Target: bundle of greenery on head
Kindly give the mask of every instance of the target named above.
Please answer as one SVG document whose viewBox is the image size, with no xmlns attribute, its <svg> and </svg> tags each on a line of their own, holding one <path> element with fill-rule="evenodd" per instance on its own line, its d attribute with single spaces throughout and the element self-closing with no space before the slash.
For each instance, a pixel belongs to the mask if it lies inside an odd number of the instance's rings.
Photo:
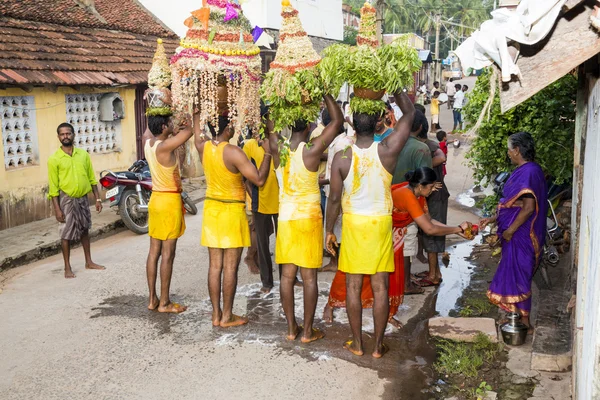
<svg viewBox="0 0 600 400">
<path fill-rule="evenodd" d="M 380 46 L 377 39 L 375 19 L 375 10 L 370 3 L 366 3 L 361 10 L 361 20 L 357 42 L 358 46 L 337 45 L 331 46 L 324 51 L 324 57 L 319 66 L 320 73 L 327 93 L 333 94 L 346 81 L 354 87 L 355 97 L 350 101 L 350 106 L 353 113 L 377 114 L 385 110 L 385 103 L 380 100 L 386 91 L 391 94 L 399 92 L 404 88 L 413 84 L 413 75 L 422 67 L 417 51 L 409 45 L 407 37 L 399 37 L 390 44 Z"/>
<path fill-rule="evenodd" d="M 279 37 L 280 41 L 274 61 L 273 61 L 261 87 L 261 97 L 270 107 L 270 117 L 274 124 L 274 130 L 279 131 L 299 120 L 312 121 L 316 120 L 319 112 L 319 105 L 323 95 L 323 89 L 317 67 L 321 59 L 314 49 L 311 42 L 303 28 L 296 10 L 290 5 L 289 0 L 282 0 L 282 24 Z"/>
</svg>

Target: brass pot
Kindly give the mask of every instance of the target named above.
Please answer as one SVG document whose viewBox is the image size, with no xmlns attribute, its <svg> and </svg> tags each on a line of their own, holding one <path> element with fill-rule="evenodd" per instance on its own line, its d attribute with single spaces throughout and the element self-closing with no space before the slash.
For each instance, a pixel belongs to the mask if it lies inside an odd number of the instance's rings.
<svg viewBox="0 0 600 400">
<path fill-rule="evenodd" d="M 357 97 L 365 99 L 376 100 L 380 100 L 383 96 L 385 94 L 385 90 L 381 90 L 377 91 L 371 89 L 363 88 L 354 88 L 354 93 Z"/>
</svg>

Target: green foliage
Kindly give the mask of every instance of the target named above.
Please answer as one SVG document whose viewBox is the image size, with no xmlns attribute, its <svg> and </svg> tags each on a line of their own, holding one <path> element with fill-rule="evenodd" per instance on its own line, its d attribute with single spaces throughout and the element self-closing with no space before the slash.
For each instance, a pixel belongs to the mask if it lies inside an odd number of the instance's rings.
<svg viewBox="0 0 600 400">
<path fill-rule="evenodd" d="M 482 365 L 493 361 L 502 349 L 501 344 L 492 343 L 487 335 L 480 333 L 475 337 L 473 344 L 446 340 L 439 340 L 436 344 L 438 352 L 438 358 L 433 367 L 440 373 L 450 375 L 461 375 L 465 377 L 472 378 L 477 376 Z"/>
<path fill-rule="evenodd" d="M 169 107 L 150 107 L 146 109 L 146 116 L 163 116 L 167 117 L 173 115 L 173 110 Z"/>
<path fill-rule="evenodd" d="M 467 155 L 468 164 L 474 171 L 474 177 L 477 183 L 485 180 L 490 181 L 500 172 L 513 170 L 507 155 L 507 139 L 511 134 L 523 131 L 531 133 L 536 144 L 536 162 L 540 164 L 545 172 L 554 177 L 558 184 L 570 179 L 572 175 L 575 120 L 576 79 L 571 75 L 567 75 L 518 106 L 501 115 L 498 90 L 491 106 L 490 119 L 485 118 Z M 478 79 L 476 85 L 468 96 L 468 102 L 463 111 L 467 120 L 476 122 L 489 96 L 491 70 L 486 70 Z"/>
<path fill-rule="evenodd" d="M 350 47 L 348 45 L 340 44 L 336 44 L 328 47 L 322 52 L 322 60 L 317 66 L 324 88 L 325 93 L 337 98 L 340 92 L 340 90 L 346 79 L 345 66 Z"/>
<path fill-rule="evenodd" d="M 358 30 L 356 28 L 349 26 L 344 26 L 344 36 L 343 43 L 348 45 L 355 46 L 356 44 L 356 39 L 358 34 Z"/>
<path fill-rule="evenodd" d="M 350 101 L 350 107 L 351 111 L 355 114 L 362 113 L 372 115 L 379 115 L 385 112 L 386 108 L 386 104 L 381 100 L 375 100 L 365 99 L 354 96 Z"/>
<path fill-rule="evenodd" d="M 486 198 L 481 199 L 476 202 L 476 207 L 482 210 L 483 216 L 489 216 L 494 215 L 500 199 L 500 195 L 494 194 L 484 197 Z"/>
<path fill-rule="evenodd" d="M 266 74 L 265 79 L 261 87 L 261 96 L 264 102 L 270 106 L 271 112 L 271 118 L 274 124 L 275 131 L 280 131 L 286 127 L 292 125 L 295 121 L 300 120 L 314 122 L 319 114 L 319 105 L 323 95 L 323 87 L 317 67 L 298 71 L 293 74 L 281 69 L 273 69 Z"/>
<path fill-rule="evenodd" d="M 492 390 L 492 388 L 486 381 L 482 381 L 478 388 L 475 391 L 476 396 L 478 400 L 483 400 L 488 392 Z"/>
<path fill-rule="evenodd" d="M 464 306 L 459 312 L 460 316 L 463 317 L 480 316 L 492 310 L 493 306 L 485 295 L 480 297 L 468 297 L 464 302 Z"/>
</svg>

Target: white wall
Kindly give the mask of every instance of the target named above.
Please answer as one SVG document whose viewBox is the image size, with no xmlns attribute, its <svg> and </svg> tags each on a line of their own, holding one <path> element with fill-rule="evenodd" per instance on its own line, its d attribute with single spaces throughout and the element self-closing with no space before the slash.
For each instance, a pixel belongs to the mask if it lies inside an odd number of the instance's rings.
<svg viewBox="0 0 600 400">
<path fill-rule="evenodd" d="M 299 16 L 308 35 L 342 41 L 343 35 L 342 0 L 290 0 L 292 5 L 299 11 Z M 244 13 L 250 20 L 253 25 L 257 25 L 263 28 L 280 29 L 281 23 L 281 0 L 248 0 L 243 6 Z"/>
<path fill-rule="evenodd" d="M 576 360 L 574 398 L 580 400 L 600 399 L 600 367 L 599 362 L 600 348 L 600 208 L 597 203 L 600 198 L 600 157 L 596 157 L 600 150 L 600 115 L 595 111 L 600 103 L 600 81 L 590 79 L 588 82 L 594 84 L 590 91 L 588 106 L 587 129 L 585 147 L 584 170 L 581 211 L 581 217 L 578 233 L 579 237 L 576 317 L 575 342 Z"/>
<path fill-rule="evenodd" d="M 342 0 L 291 0 L 292 5 L 299 11 L 299 16 L 308 35 L 343 41 Z M 187 29 L 182 22 L 190 16 L 190 12 L 202 7 L 202 0 L 175 0 L 176 7 L 172 2 L 162 0 L 137 0 L 180 36 L 185 36 Z M 248 0 L 242 5 L 244 13 L 253 26 L 259 26 L 263 28 L 279 29 L 281 22 L 281 0 Z"/>
</svg>

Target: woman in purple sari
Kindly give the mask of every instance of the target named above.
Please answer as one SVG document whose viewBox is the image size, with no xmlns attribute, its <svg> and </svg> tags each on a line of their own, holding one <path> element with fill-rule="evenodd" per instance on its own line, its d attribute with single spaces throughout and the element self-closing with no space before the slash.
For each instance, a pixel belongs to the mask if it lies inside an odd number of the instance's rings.
<svg viewBox="0 0 600 400">
<path fill-rule="evenodd" d="M 502 247 L 502 256 L 497 270 L 487 293 L 489 300 L 506 311 L 520 313 L 523 322 L 532 329 L 529 319 L 531 308 L 531 286 L 533 275 L 539 264 L 546 234 L 547 196 L 547 189 L 545 177 L 541 167 L 535 161 L 535 145 L 530 133 L 522 132 L 510 136 L 508 140 L 508 155 L 512 163 L 517 166 L 505 185 L 496 216 L 481 220 L 480 225 L 482 230 L 488 224 L 496 222 Z"/>
</svg>

